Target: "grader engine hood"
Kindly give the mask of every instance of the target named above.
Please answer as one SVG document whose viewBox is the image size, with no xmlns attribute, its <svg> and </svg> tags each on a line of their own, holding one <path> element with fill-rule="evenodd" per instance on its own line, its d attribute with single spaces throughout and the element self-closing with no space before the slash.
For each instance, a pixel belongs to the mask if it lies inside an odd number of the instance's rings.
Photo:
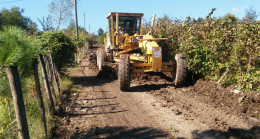
<svg viewBox="0 0 260 139">
<path fill-rule="evenodd" d="M 159 47 L 157 43 L 151 35 L 144 35 L 143 38 L 143 42 L 138 46 L 141 47 L 146 51 L 146 55 L 150 55 L 147 60 L 148 62 L 152 63 L 152 71 L 157 72 L 161 72 L 162 70 L 162 51 L 161 47 Z"/>
<path fill-rule="evenodd" d="M 161 72 L 162 70 L 162 52 L 161 47 L 153 47 L 153 51 L 152 62 L 153 71 L 156 72 Z"/>
</svg>

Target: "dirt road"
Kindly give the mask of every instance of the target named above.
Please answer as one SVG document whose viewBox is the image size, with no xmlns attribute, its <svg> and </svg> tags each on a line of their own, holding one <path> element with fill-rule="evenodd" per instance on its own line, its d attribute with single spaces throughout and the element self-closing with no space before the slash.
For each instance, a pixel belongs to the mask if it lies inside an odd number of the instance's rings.
<svg viewBox="0 0 260 139">
<path fill-rule="evenodd" d="M 89 57 L 93 52 L 90 51 L 85 59 L 81 63 L 81 67 L 75 68 L 69 70 L 69 75 L 75 80 L 75 84 L 81 88 L 81 92 L 71 94 L 68 102 L 61 105 L 61 110 L 58 115 L 59 123 L 59 127 L 55 130 L 55 134 L 54 138 L 241 138 L 245 137 L 252 138 L 260 138 L 259 115 L 249 115 L 252 113 L 259 110 L 259 102 L 253 103 L 249 105 L 243 105 L 243 102 L 246 97 L 242 95 L 235 96 L 229 96 L 221 89 L 217 89 L 212 86 L 212 91 L 208 92 L 204 90 L 209 97 L 202 95 L 203 87 L 211 87 L 211 83 L 207 84 L 199 80 L 195 85 L 182 88 L 176 88 L 172 86 L 171 82 L 159 75 L 138 75 L 132 80 L 130 92 L 121 92 L 119 88 L 117 80 L 111 79 L 103 79 L 97 78 L 97 72 L 93 68 L 93 62 Z M 228 97 L 233 97 L 235 101 L 240 100 L 240 104 L 247 107 L 247 112 L 244 112 L 242 107 L 242 112 L 232 105 L 238 105 L 237 101 L 230 104 L 217 101 L 221 95 Z M 220 93 L 215 94 L 215 100 L 213 95 L 214 90 Z"/>
</svg>

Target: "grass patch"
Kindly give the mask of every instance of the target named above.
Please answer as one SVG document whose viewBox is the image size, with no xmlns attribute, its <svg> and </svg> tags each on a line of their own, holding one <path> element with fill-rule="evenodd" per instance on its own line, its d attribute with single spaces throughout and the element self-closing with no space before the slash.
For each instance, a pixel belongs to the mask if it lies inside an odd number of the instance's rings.
<svg viewBox="0 0 260 139">
<path fill-rule="evenodd" d="M 16 123 L 14 111 L 12 103 L 10 103 L 10 107 L 11 109 L 8 108 L 8 100 L 9 99 L 1 97 L 3 98 L 0 98 L 0 112 L 1 110 L 0 119 L 0 139 L 8 137 L 9 138 L 15 138 L 17 136 L 16 133 Z M 10 99 L 9 100 L 10 102 Z"/>
<path fill-rule="evenodd" d="M 62 77 L 60 84 L 62 94 L 69 94 L 69 93 L 73 87 L 74 84 L 70 77 L 66 76 Z"/>
<path fill-rule="evenodd" d="M 42 77 L 40 69 L 39 74 L 42 94 L 43 96 L 45 108 L 45 112 L 47 127 L 48 134 L 44 135 L 43 127 L 41 121 L 41 116 L 39 104 L 36 89 L 34 82 L 34 76 L 21 76 L 21 81 L 22 89 L 24 97 L 24 102 L 25 106 L 28 125 L 29 130 L 30 138 L 51 138 L 53 132 L 55 132 L 55 127 L 57 127 L 57 122 L 48 111 L 48 101 L 46 97 L 45 86 Z M 0 139 L 7 138 L 18 138 L 17 129 L 17 125 L 14 108 L 11 95 L 10 89 L 0 88 L 0 92 L 3 96 L 0 95 Z M 53 82 L 54 89 L 57 97 L 57 101 L 61 101 L 57 104 L 61 104 L 62 98 L 67 97 L 72 93 L 77 93 L 82 92 L 82 86 L 74 85 L 73 80 L 69 76 L 63 75 L 60 81 L 60 88 L 61 94 L 57 95 L 57 86 L 55 82 Z M 0 81 L 1 84 L 5 83 L 9 87 L 8 81 L 6 81 L 1 78 Z M 9 105 L 7 104 L 9 99 Z"/>
<path fill-rule="evenodd" d="M 174 127 L 170 127 L 169 130 L 172 136 L 175 136 L 176 133 L 178 133 L 178 129 L 177 131 Z"/>
</svg>

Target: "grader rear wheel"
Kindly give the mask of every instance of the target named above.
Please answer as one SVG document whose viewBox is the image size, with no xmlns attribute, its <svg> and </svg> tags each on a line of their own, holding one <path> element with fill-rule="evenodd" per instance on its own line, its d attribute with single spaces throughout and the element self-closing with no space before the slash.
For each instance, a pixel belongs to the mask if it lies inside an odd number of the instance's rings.
<svg viewBox="0 0 260 139">
<path fill-rule="evenodd" d="M 176 73 L 174 81 L 175 86 L 177 87 L 181 87 L 185 85 L 186 75 L 186 63 L 185 56 L 182 54 L 177 54 L 175 55 L 176 67 Z"/>
<path fill-rule="evenodd" d="M 97 66 L 99 70 L 101 70 L 103 66 L 106 59 L 106 54 L 104 48 L 99 48 L 97 51 Z"/>
<path fill-rule="evenodd" d="M 119 68 L 118 74 L 119 78 L 120 90 L 123 91 L 128 91 L 130 88 L 130 55 L 124 54 L 122 55 L 120 55 Z"/>
</svg>

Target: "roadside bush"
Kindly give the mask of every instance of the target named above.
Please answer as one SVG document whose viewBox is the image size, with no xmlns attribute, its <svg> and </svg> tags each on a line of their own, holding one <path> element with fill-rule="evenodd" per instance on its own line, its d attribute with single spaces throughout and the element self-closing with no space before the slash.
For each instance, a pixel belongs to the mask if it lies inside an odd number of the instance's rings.
<svg viewBox="0 0 260 139">
<path fill-rule="evenodd" d="M 171 48 L 163 49 L 164 59 L 168 60 L 172 59 L 173 55 L 180 52 L 185 54 L 188 62 L 188 66 L 189 70 L 203 78 L 211 80 L 217 80 L 222 79 L 221 81 L 225 86 L 236 85 L 238 89 L 260 90 L 260 47 L 260 24 L 256 22 L 245 22 L 239 21 L 234 16 L 230 15 L 224 19 L 225 18 L 213 18 L 208 16 L 202 20 L 198 20 L 187 17 L 185 21 L 182 21 L 178 19 L 174 19 L 174 20 L 167 16 L 157 19 L 154 29 L 154 37 L 168 37 L 172 39 Z"/>
<path fill-rule="evenodd" d="M 0 97 L 0 108 L 1 112 L 0 117 L 0 138 L 15 138 L 16 136 L 16 126 L 15 113 L 13 107 L 14 106 L 9 106 L 13 109 L 9 109 L 8 102 L 8 98 L 4 97 Z M 9 100 L 10 102 L 10 99 Z"/>
<path fill-rule="evenodd" d="M 29 38 L 26 32 L 16 27 L 3 27 L 3 31 L 0 32 L 0 138 L 17 138 L 17 125 L 13 103 L 11 100 L 11 93 L 7 76 L 5 72 L 5 66 L 18 66 L 19 70 L 21 85 L 24 97 L 24 101 L 30 137 L 35 138 L 47 138 L 43 130 L 42 129 L 40 112 L 37 97 L 34 79 L 32 66 L 32 62 L 33 58 L 36 58 L 39 53 L 45 54 L 51 52 L 53 53 L 54 60 L 58 66 L 60 70 L 64 68 L 73 62 L 74 58 L 75 46 L 68 37 L 61 33 L 45 33 L 35 39 Z M 46 112 L 47 125 L 49 128 L 51 123 L 50 118 L 50 113 Z M 45 107 L 48 101 L 44 100 Z"/>
<path fill-rule="evenodd" d="M 89 46 L 90 47 L 91 47 L 99 42 L 98 41 L 98 40 L 96 35 L 92 34 L 88 34 L 86 37 L 86 41 L 88 42 Z"/>
<path fill-rule="evenodd" d="M 20 77 L 21 83 L 22 81 L 23 93 L 25 96 L 29 91 L 33 91 L 33 86 L 31 83 L 30 85 L 25 83 L 27 87 L 23 86 L 23 81 L 29 79 L 34 80 L 30 76 L 32 73 L 32 62 L 33 58 L 37 57 L 37 56 L 40 51 L 40 46 L 35 42 L 29 38 L 26 32 L 21 29 L 17 27 L 10 26 L 8 27 L 3 27 L 3 29 L 0 33 L 0 91 L 0 112 L 1 110 L 0 117 L 0 138 L 16 138 L 17 134 L 17 123 L 15 118 L 13 102 L 11 100 L 11 93 L 10 88 L 9 81 L 6 74 L 4 70 L 6 66 L 17 66 L 19 69 Z M 28 120 L 35 121 L 37 120 L 40 121 L 40 119 L 34 119 L 29 117 Z M 31 125 L 35 126 L 33 122 L 32 124 L 28 126 L 31 131 Z M 26 111 L 28 111 L 28 107 L 26 107 Z M 37 135 L 39 133 L 34 133 Z M 24 99 L 27 101 L 29 100 Z M 33 105 L 36 106 L 38 105 Z"/>
<path fill-rule="evenodd" d="M 0 98 L 3 97 L 11 97 L 9 82 L 9 81 L 5 72 L 4 69 L 0 69 Z"/>
<path fill-rule="evenodd" d="M 76 47 L 81 48 L 84 46 L 85 42 L 85 40 L 83 39 L 79 39 L 73 38 L 73 42 Z"/>
<path fill-rule="evenodd" d="M 35 45 L 35 42 L 29 39 L 29 38 L 25 31 L 17 27 L 9 26 L 11 27 L 3 27 L 3 31 L 0 32 L 0 84 L 0 97 L 11 97 L 11 96 L 8 79 L 3 67 L 8 66 L 18 66 L 20 72 L 22 76 L 26 77 L 32 73 L 32 59 L 38 55 L 40 48 L 38 45 Z"/>
<path fill-rule="evenodd" d="M 73 64 L 74 60 L 74 53 L 76 53 L 76 48 L 71 39 L 61 32 L 46 32 L 39 36 L 37 36 L 37 38 L 38 40 L 43 49 L 52 53 L 53 54 L 53 58 L 58 69 L 60 71 L 64 70 L 65 68 L 66 67 Z"/>
<path fill-rule="evenodd" d="M 99 38 L 99 44 L 104 45 L 105 44 L 104 39 L 105 37 L 106 39 L 106 33 L 104 33 L 100 35 Z"/>
<path fill-rule="evenodd" d="M 16 65 L 24 70 L 28 70 L 28 67 L 31 67 L 32 58 L 37 56 L 38 51 L 39 53 L 39 49 L 38 45 L 34 46 L 32 42 L 28 37 L 25 31 L 21 30 L 20 28 L 12 26 L 8 27 L 3 27 L 3 31 L 1 32 L 0 33 L 0 65 L 1 67 L 6 66 L 12 66 Z"/>
</svg>

